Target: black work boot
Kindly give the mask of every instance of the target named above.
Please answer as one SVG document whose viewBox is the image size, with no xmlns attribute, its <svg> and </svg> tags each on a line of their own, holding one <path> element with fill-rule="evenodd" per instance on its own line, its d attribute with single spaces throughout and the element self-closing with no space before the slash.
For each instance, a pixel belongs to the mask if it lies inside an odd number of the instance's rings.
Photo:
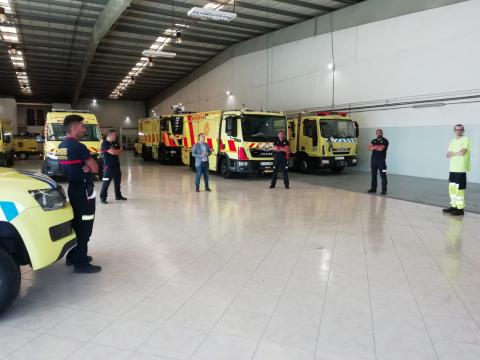
<svg viewBox="0 0 480 360">
<path fill-rule="evenodd" d="M 87 264 L 79 266 L 74 266 L 74 270 L 73 268 L 74 273 L 97 273 L 101 271 L 103 269 L 99 266 L 98 266 L 87 263 Z"/>
<path fill-rule="evenodd" d="M 463 216 L 464 214 L 464 210 L 462 209 L 456 209 L 450 213 L 450 215 L 455 216 Z"/>
<path fill-rule="evenodd" d="M 370 189 L 366 192 L 369 193 L 376 193 L 376 190 L 374 189 Z"/>
<path fill-rule="evenodd" d="M 103 198 L 101 198 L 101 203 L 104 204 L 108 204 L 107 199 Z"/>
<path fill-rule="evenodd" d="M 116 197 L 116 200 L 121 200 L 125 201 L 128 199 L 123 196 L 118 196 L 120 197 Z"/>
<path fill-rule="evenodd" d="M 451 213 L 457 210 L 457 208 L 453 207 L 448 207 L 450 208 L 446 208 L 441 211 L 444 213 Z"/>
<path fill-rule="evenodd" d="M 74 265 L 74 261 L 70 259 L 67 256 L 66 261 L 66 266 L 72 266 Z M 90 262 L 94 259 L 90 256 L 87 256 L 88 260 L 88 262 Z"/>
</svg>

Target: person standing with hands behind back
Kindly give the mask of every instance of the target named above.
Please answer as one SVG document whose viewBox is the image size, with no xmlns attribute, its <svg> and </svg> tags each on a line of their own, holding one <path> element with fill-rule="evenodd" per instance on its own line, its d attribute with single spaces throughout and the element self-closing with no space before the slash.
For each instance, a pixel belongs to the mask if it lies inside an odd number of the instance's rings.
<svg viewBox="0 0 480 360">
<path fill-rule="evenodd" d="M 198 142 L 193 146 L 192 151 L 192 155 L 195 159 L 196 178 L 195 178 L 196 192 L 200 192 L 200 181 L 203 173 L 204 178 L 206 191 L 210 192 L 208 175 L 209 169 L 209 163 L 208 157 L 212 154 L 212 150 L 209 145 L 205 141 L 205 136 L 202 132 L 198 137 Z"/>
<path fill-rule="evenodd" d="M 102 142 L 101 151 L 103 154 L 103 183 L 100 195 L 101 202 L 107 205 L 108 188 L 113 178 L 114 184 L 115 196 L 116 200 L 128 200 L 121 193 L 121 170 L 120 168 L 119 155 L 124 151 L 119 148 L 117 141 L 117 132 L 113 129 L 108 131 L 106 139 Z"/>
<path fill-rule="evenodd" d="M 377 187 L 377 173 L 380 172 L 380 176 L 382 181 L 382 188 L 381 195 L 386 195 L 387 191 L 387 169 L 386 160 L 387 150 L 389 145 L 389 141 L 383 137 L 383 129 L 376 129 L 376 138 L 372 140 L 369 145 L 369 149 L 372 153 L 371 158 L 371 187 L 368 191 L 368 193 L 376 193 Z"/>
<path fill-rule="evenodd" d="M 288 164 L 289 152 L 290 154 L 289 141 L 285 139 L 285 134 L 282 130 L 278 132 L 278 138 L 274 142 L 273 146 L 273 150 L 275 155 L 274 160 L 274 168 L 270 188 L 275 188 L 278 174 L 280 169 L 283 173 L 283 177 L 285 188 L 289 189 Z"/>
<path fill-rule="evenodd" d="M 461 124 L 457 124 L 454 128 L 456 138 L 451 140 L 449 146 L 447 156 L 450 160 L 449 189 L 449 194 L 451 199 L 450 208 L 444 209 L 443 212 L 448 213 L 454 216 L 460 216 L 464 215 L 465 199 L 465 192 L 467 181 L 466 173 L 470 171 L 470 142 L 468 138 L 464 136 L 464 126 Z"/>
</svg>

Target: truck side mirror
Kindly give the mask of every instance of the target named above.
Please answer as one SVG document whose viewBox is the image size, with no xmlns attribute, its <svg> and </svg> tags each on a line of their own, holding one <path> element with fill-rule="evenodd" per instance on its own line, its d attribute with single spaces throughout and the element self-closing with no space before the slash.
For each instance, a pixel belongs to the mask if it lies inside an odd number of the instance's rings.
<svg viewBox="0 0 480 360">
<path fill-rule="evenodd" d="M 36 142 L 39 143 L 44 143 L 45 141 L 45 137 L 41 135 L 38 135 L 36 138 Z"/>
<path fill-rule="evenodd" d="M 11 143 L 12 140 L 10 135 L 5 135 L 4 138 L 4 142 L 8 144 Z"/>
<path fill-rule="evenodd" d="M 353 121 L 355 128 L 355 133 L 357 138 L 358 138 L 360 133 L 359 129 L 359 125 L 357 121 Z"/>
</svg>

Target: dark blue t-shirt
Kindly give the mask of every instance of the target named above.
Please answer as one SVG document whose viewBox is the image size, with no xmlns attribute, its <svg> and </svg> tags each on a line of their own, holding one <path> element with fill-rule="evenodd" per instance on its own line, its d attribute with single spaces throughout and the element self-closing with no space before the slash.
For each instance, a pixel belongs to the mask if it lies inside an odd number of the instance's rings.
<svg viewBox="0 0 480 360">
<path fill-rule="evenodd" d="M 108 150 L 113 149 L 119 149 L 118 143 L 114 142 L 110 142 L 106 140 L 102 142 L 101 150 L 103 154 L 103 159 L 104 165 L 111 167 L 119 166 L 120 165 L 119 160 L 119 156 L 108 153 Z"/>
<path fill-rule="evenodd" d="M 90 173 L 85 173 L 83 169 L 85 162 L 91 155 L 86 146 L 73 138 L 67 137 L 59 144 L 59 164 L 63 167 L 66 178 L 70 184 L 76 184 L 93 183 L 93 175 Z M 61 149 L 65 149 L 67 151 L 62 151 Z"/>
<path fill-rule="evenodd" d="M 372 151 L 371 159 L 374 160 L 384 160 L 386 159 L 387 151 L 389 145 L 389 141 L 385 138 L 381 137 L 383 138 L 376 138 L 371 141 L 371 144 L 377 146 L 382 145 L 386 148 L 382 151 Z"/>
</svg>

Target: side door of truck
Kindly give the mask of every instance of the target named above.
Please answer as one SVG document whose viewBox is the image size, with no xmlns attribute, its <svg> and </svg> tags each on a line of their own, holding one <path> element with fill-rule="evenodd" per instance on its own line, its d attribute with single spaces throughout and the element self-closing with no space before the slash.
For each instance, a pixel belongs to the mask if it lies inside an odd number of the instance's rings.
<svg viewBox="0 0 480 360">
<path fill-rule="evenodd" d="M 309 118 L 305 118 L 301 120 L 301 132 L 299 132 L 300 142 L 300 147 L 299 151 L 307 153 L 307 155 L 311 156 L 318 151 L 319 140 L 318 127 L 318 122 L 314 119 Z"/>
</svg>

